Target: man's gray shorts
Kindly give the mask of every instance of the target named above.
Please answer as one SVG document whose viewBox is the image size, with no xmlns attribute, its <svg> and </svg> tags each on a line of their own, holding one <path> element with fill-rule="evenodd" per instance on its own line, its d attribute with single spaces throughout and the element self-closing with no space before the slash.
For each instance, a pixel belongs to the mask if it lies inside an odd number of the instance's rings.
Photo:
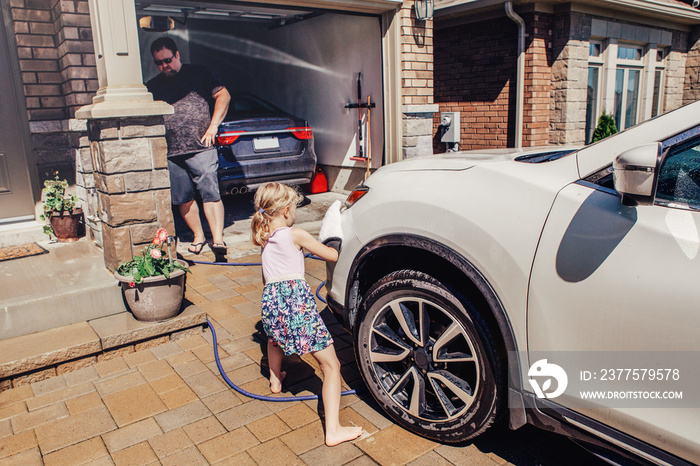
<svg viewBox="0 0 700 466">
<path fill-rule="evenodd" d="M 218 156 L 215 147 L 201 152 L 168 157 L 168 166 L 170 177 L 172 203 L 176 205 L 185 204 L 195 199 L 196 191 L 198 191 L 203 202 L 215 202 L 221 200 L 217 175 L 218 163 Z"/>
</svg>

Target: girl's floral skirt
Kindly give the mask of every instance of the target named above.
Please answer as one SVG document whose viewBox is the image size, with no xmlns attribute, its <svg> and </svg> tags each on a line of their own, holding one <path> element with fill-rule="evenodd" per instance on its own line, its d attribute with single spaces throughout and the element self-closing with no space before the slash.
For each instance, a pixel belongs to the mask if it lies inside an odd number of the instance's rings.
<svg viewBox="0 0 700 466">
<path fill-rule="evenodd" d="M 312 291 L 305 279 L 295 279 L 268 283 L 263 290 L 262 301 L 262 320 L 263 328 L 273 346 L 280 346 L 286 356 L 296 353 L 300 355 L 325 349 L 333 343 L 332 338 L 324 323 L 320 317 Z"/>
</svg>

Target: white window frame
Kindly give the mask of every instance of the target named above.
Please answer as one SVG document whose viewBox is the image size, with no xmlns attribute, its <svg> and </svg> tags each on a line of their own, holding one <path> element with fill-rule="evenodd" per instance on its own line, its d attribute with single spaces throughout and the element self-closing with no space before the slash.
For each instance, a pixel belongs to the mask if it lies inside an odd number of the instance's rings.
<svg viewBox="0 0 700 466">
<path fill-rule="evenodd" d="M 666 82 L 666 66 L 668 55 L 670 51 L 668 47 L 656 47 L 655 45 L 650 47 L 650 54 L 654 60 L 654 62 L 651 66 L 650 82 L 651 82 L 649 113 L 649 119 L 664 113 Z M 660 73 L 660 80 L 658 94 L 655 98 L 654 96 L 654 86 L 657 73 Z M 653 108 L 655 104 L 657 107 L 657 111 L 654 115 Z M 659 58 L 659 53 L 663 54 L 660 60 Z"/>
<path fill-rule="evenodd" d="M 618 69 L 628 70 L 633 69 L 640 70 L 639 92 L 636 111 L 636 121 L 631 124 L 636 124 L 651 118 L 654 105 L 654 82 L 657 71 L 662 71 L 657 104 L 658 114 L 665 112 L 665 102 L 668 54 L 672 52 L 668 46 L 659 46 L 654 43 L 644 44 L 624 41 L 613 38 L 592 37 L 589 41 L 589 48 L 588 65 L 586 77 L 588 77 L 588 68 L 599 67 L 598 95 L 595 103 L 593 128 L 585 137 L 588 143 L 598 119 L 603 111 L 615 117 L 614 111 L 616 78 Z M 619 47 L 632 47 L 640 50 L 641 59 L 624 59 L 618 58 L 618 51 Z M 625 113 L 627 78 L 629 71 L 625 71 L 625 79 L 622 97 L 621 121 L 627 127 L 632 126 L 624 121 Z M 596 57 L 590 55 L 590 44 L 598 44 L 601 48 L 601 55 Z M 657 57 L 660 50 L 664 52 L 661 61 Z M 584 84 L 587 90 L 588 80 Z"/>
<path fill-rule="evenodd" d="M 643 109 L 642 105 L 645 94 L 641 91 L 645 88 L 644 84 L 649 81 L 645 79 L 645 67 L 644 59 L 648 56 L 645 52 L 645 48 L 641 45 L 625 43 L 619 43 L 615 55 L 615 81 L 617 86 L 617 77 L 618 71 L 623 70 L 623 86 L 620 105 L 621 105 L 619 121 L 616 121 L 619 130 L 621 130 L 638 123 L 642 121 Z M 627 88 L 629 73 L 631 70 L 639 71 L 639 80 L 637 88 L 637 102 L 635 112 L 635 121 L 631 122 L 627 122 L 625 109 L 627 108 L 628 86 Z M 617 57 L 621 48 L 632 49 L 639 51 L 640 59 L 626 59 Z M 613 103 L 615 90 L 613 89 Z"/>
<path fill-rule="evenodd" d="M 591 123 L 589 130 L 585 136 L 587 144 L 590 142 L 598 122 L 599 117 L 602 113 L 602 108 L 604 97 L 604 82 L 603 78 L 605 73 L 604 66 L 605 63 L 604 56 L 606 48 L 604 40 L 598 40 L 592 39 L 589 43 L 588 65 L 586 79 L 586 90 L 588 85 L 588 74 L 591 68 L 597 68 L 598 70 L 597 82 L 595 84 L 597 91 L 592 116 L 593 120 Z M 600 45 L 600 54 L 597 56 L 592 56 L 590 52 L 593 45 Z M 588 112 L 588 108 L 586 108 L 586 112 Z M 587 120 L 585 125 L 588 125 Z"/>
</svg>

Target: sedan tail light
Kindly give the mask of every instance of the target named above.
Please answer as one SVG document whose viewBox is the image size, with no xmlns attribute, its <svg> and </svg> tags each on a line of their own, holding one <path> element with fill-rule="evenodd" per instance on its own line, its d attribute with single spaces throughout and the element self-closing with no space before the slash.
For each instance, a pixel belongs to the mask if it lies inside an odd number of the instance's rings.
<svg viewBox="0 0 700 466">
<path fill-rule="evenodd" d="M 229 145 L 236 141 L 236 139 L 245 132 L 241 131 L 239 132 L 235 132 L 223 133 L 217 134 L 216 139 L 215 137 L 215 142 L 217 146 L 224 146 Z"/>
<path fill-rule="evenodd" d="M 312 129 L 309 127 L 297 127 L 293 128 L 288 128 L 289 132 L 290 130 L 296 138 L 302 140 L 312 139 L 313 137 Z"/>
</svg>

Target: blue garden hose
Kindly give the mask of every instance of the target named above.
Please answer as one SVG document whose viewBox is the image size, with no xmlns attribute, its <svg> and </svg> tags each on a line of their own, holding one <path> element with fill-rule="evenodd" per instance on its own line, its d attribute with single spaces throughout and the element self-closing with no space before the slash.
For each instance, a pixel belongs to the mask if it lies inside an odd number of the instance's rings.
<svg viewBox="0 0 700 466">
<path fill-rule="evenodd" d="M 217 337 L 215 329 L 213 325 L 207 317 L 207 323 L 212 332 L 214 352 L 216 364 L 222 377 L 227 384 L 236 391 L 241 394 L 248 397 L 264 401 L 279 402 L 286 402 L 312 400 L 319 399 L 318 395 L 279 396 L 270 396 L 255 394 L 242 389 L 230 380 L 222 367 L 219 355 Z M 218 262 L 192 261 L 188 261 L 197 264 L 219 265 L 228 266 L 252 266 L 261 265 L 261 263 L 240 263 Z M 325 304 L 326 300 L 320 296 L 320 291 L 327 281 L 323 281 L 318 287 L 316 291 L 316 296 Z M 357 393 L 355 389 L 341 392 L 341 396 L 352 395 Z M 323 260 L 322 259 L 309 253 L 304 256 L 319 260 Z"/>
<path fill-rule="evenodd" d="M 215 360 L 221 375 L 226 383 L 237 392 L 245 396 L 263 401 L 280 402 L 286 402 L 312 400 L 318 399 L 320 395 L 277 396 L 270 396 L 255 394 L 247 391 L 241 388 L 231 381 L 226 374 L 221 364 L 218 351 L 218 346 L 216 332 L 211 322 L 207 318 L 207 322 L 212 332 Z M 341 392 L 341 396 L 352 395 L 357 393 L 355 389 Z"/>
</svg>

